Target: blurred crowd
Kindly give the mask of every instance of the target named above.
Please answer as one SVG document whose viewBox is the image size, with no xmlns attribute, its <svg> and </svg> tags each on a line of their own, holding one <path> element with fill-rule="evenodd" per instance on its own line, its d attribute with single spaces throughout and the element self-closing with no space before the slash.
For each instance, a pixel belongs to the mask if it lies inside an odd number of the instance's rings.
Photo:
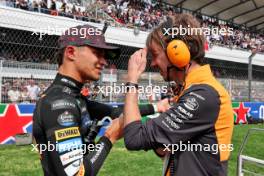
<svg viewBox="0 0 264 176">
<path fill-rule="evenodd" d="M 49 86 L 52 81 L 53 80 L 37 80 L 33 79 L 17 78 L 5 78 L 3 79 L 2 80 L 2 98 L 2 103 L 35 103 L 38 99 L 40 94 Z"/>
<path fill-rule="evenodd" d="M 180 10 L 171 6 L 158 2 L 153 3 L 151 0 L 133 0 L 129 1 L 123 0 L 116 0 L 114 4 L 113 1 L 108 0 L 106 3 L 107 5 L 104 10 L 106 12 L 118 22 L 123 24 L 127 27 L 132 27 L 136 26 L 143 30 L 150 30 L 161 23 L 167 19 L 167 17 L 172 16 L 176 13 L 180 13 Z M 246 30 L 241 26 L 237 26 L 232 24 L 229 24 L 223 21 L 212 18 L 197 13 L 192 15 L 194 15 L 198 18 L 201 23 L 201 26 L 204 28 L 210 29 L 211 33 L 207 33 L 206 38 L 209 46 L 216 45 L 221 45 L 230 47 L 231 49 L 236 48 L 249 50 L 255 48 L 260 52 L 264 52 L 264 34 L 259 34 L 253 33 Z M 225 31 L 230 31 L 234 32 L 231 35 L 226 32 L 222 33 L 216 32 L 214 31 L 220 31 L 220 29 L 225 29 Z"/>
<path fill-rule="evenodd" d="M 32 52 L 29 53 L 21 51 L 22 52 L 14 52 L 12 51 L 8 52 L 5 50 L 1 51 L 1 48 L 0 51 L 0 60 L 16 61 L 23 62 L 43 63 L 48 64 L 54 64 L 54 60 L 53 55 L 48 55 L 42 54 L 35 52 L 32 53 Z"/>
<path fill-rule="evenodd" d="M 231 90 L 231 95 L 232 101 L 248 101 L 248 91 L 249 90 L 245 89 L 248 85 L 244 85 L 246 86 L 243 88 L 236 88 Z M 253 89 L 251 92 L 252 101 L 259 102 L 263 102 L 264 100 L 263 89 L 262 90 L 260 89 Z"/>
<path fill-rule="evenodd" d="M 57 16 L 63 16 L 76 19 L 77 20 L 87 21 L 99 23 L 104 23 L 103 19 L 97 16 L 94 9 L 96 8 L 97 4 L 98 3 L 88 4 L 87 3 L 86 7 L 78 3 L 66 3 L 66 1 L 62 0 L 52 0 L 48 2 L 47 0 L 4 0 L 4 2 L 0 3 L 10 7 L 13 7 L 25 10 L 43 13 L 52 15 Z"/>
<path fill-rule="evenodd" d="M 252 33 L 243 29 L 243 28 L 239 27 L 229 24 L 220 24 L 218 21 L 200 17 L 201 20 L 202 18 L 202 24 L 203 28 L 213 29 L 216 30 L 225 29 L 225 31 L 232 31 L 232 35 L 228 35 L 227 33 L 215 33 L 210 35 L 206 35 L 206 37 L 207 41 L 210 46 L 215 45 L 227 46 L 231 49 L 242 49 L 246 50 L 257 49 L 259 53 L 264 53 L 264 34 L 258 33 Z"/>
<path fill-rule="evenodd" d="M 120 25 L 130 28 L 138 27 L 138 29 L 146 31 L 150 30 L 162 22 L 166 20 L 168 16 L 171 16 L 176 13 L 180 13 L 181 9 L 165 4 L 158 0 L 94 0 L 84 5 L 76 3 L 77 4 L 67 3 L 63 0 L 51 0 L 49 6 L 47 0 L 6 0 L 6 5 L 27 10 L 40 12 L 53 15 L 65 16 L 79 20 L 105 23 L 106 19 L 96 13 L 104 11 L 106 13 Z M 226 28 L 224 29 L 232 28 L 233 32 L 232 35 L 215 33 L 213 32 L 209 33 L 206 37 L 209 46 L 216 45 L 220 45 L 227 46 L 231 48 L 245 49 L 249 50 L 250 49 L 255 48 L 260 52 L 264 53 L 264 35 L 251 32 L 242 26 L 239 26 L 199 14 L 195 13 L 194 15 L 200 20 L 203 27 L 213 29 L 219 28 L 217 29 Z"/>
<path fill-rule="evenodd" d="M 3 78 L 1 103 L 34 103 L 38 100 L 40 96 L 48 87 L 51 84 L 52 80 L 38 79 L 13 78 Z M 94 100 L 105 102 L 123 102 L 125 95 L 121 93 L 119 94 L 114 94 L 110 95 L 102 92 L 99 87 L 100 87 L 98 82 L 87 82 L 83 87 L 81 93 L 89 99 Z M 231 87 L 227 84 L 223 82 L 223 84 L 227 89 L 231 95 L 232 101 L 248 101 L 248 91 L 246 88 L 248 83 L 244 80 L 245 81 L 233 82 Z M 153 92 L 150 96 L 145 94 L 140 94 L 139 98 L 139 102 L 154 102 L 159 100 L 163 97 L 167 97 L 172 92 L 168 91 L 167 95 L 161 94 L 157 94 Z M 260 102 L 264 102 L 263 85 L 256 86 L 256 85 L 252 87 L 251 97 L 253 101 Z"/>
</svg>

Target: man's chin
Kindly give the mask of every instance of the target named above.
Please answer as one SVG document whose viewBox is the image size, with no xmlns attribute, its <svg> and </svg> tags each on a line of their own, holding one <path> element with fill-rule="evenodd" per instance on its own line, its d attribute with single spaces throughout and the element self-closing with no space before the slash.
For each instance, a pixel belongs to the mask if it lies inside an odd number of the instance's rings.
<svg viewBox="0 0 264 176">
<path fill-rule="evenodd" d="M 164 81 L 167 81 L 167 75 L 166 77 L 162 71 L 159 71 L 160 75 L 162 76 Z"/>
<path fill-rule="evenodd" d="M 98 81 L 100 79 L 100 75 L 92 75 L 94 76 L 89 76 L 89 80 L 94 81 Z"/>
<path fill-rule="evenodd" d="M 93 81 L 98 81 L 100 79 L 100 75 L 95 77 L 94 77 Z"/>
</svg>

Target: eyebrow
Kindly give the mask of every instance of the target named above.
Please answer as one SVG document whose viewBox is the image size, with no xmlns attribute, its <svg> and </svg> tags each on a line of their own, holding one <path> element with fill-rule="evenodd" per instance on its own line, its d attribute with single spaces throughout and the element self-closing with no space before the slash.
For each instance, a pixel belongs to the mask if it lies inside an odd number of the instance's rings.
<svg viewBox="0 0 264 176">
<path fill-rule="evenodd" d="M 105 49 L 101 49 L 93 47 L 88 46 L 91 48 L 92 52 L 101 53 L 101 52 L 105 52 Z"/>
</svg>

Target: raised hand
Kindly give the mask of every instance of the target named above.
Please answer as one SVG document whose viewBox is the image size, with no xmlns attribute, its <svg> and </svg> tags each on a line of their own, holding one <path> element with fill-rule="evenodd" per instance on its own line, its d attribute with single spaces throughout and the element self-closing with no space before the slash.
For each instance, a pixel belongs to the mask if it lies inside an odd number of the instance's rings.
<svg viewBox="0 0 264 176">
<path fill-rule="evenodd" d="M 128 65 L 128 82 L 130 82 L 137 83 L 139 78 L 144 71 L 146 66 L 147 60 L 146 58 L 147 54 L 147 49 L 145 48 L 137 51 L 130 57 Z"/>
</svg>

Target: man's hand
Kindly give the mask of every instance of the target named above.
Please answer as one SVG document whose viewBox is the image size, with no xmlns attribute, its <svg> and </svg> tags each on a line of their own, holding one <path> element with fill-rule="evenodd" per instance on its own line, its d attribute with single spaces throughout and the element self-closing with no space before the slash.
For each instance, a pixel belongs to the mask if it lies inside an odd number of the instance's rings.
<svg viewBox="0 0 264 176">
<path fill-rule="evenodd" d="M 118 118 L 113 120 L 110 126 L 111 127 L 108 127 L 105 133 L 105 135 L 111 142 L 113 144 L 118 140 L 123 137 L 123 116 L 121 116 Z"/>
<path fill-rule="evenodd" d="M 146 66 L 147 61 L 146 57 L 147 53 L 147 49 L 145 48 L 137 51 L 130 57 L 128 65 L 128 82 L 137 83 L 139 78 L 144 71 Z"/>
<path fill-rule="evenodd" d="M 155 150 L 155 152 L 159 157 L 163 158 L 165 155 L 170 154 L 170 152 L 165 150 L 164 148 L 159 148 Z"/>
<path fill-rule="evenodd" d="M 164 99 L 159 101 L 158 101 L 156 105 L 157 105 L 157 111 L 161 113 L 166 111 L 171 107 L 169 103 L 169 99 L 167 98 Z"/>
</svg>

